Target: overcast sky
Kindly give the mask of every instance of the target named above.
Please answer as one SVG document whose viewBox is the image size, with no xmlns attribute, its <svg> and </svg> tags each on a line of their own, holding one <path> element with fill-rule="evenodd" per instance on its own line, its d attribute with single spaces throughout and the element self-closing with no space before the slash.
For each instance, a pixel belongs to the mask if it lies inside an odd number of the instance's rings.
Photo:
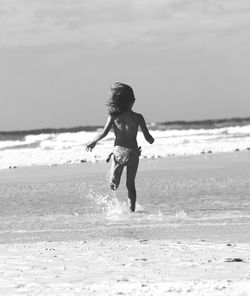
<svg viewBox="0 0 250 296">
<path fill-rule="evenodd" d="M 128 83 L 134 88 L 136 99 L 134 110 L 144 114 L 147 121 L 192 120 L 212 118 L 237 117 L 250 116 L 250 0 L 0 0 L 0 130 L 26 129 L 48 127 L 66 127 L 90 124 L 103 124 L 107 117 L 105 104 L 110 84 L 117 81 Z"/>
</svg>

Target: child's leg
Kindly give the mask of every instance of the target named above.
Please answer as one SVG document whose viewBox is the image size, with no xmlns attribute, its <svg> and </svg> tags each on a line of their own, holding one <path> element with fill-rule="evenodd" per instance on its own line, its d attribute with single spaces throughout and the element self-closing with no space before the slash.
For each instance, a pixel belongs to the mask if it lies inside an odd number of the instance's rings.
<svg viewBox="0 0 250 296">
<path fill-rule="evenodd" d="M 118 188 L 123 169 L 123 166 L 116 162 L 115 159 L 113 159 L 111 164 L 110 177 L 109 181 L 110 185 L 110 187 L 112 190 L 116 190 Z"/>
<path fill-rule="evenodd" d="M 139 156 L 137 159 L 137 157 L 132 160 L 134 161 L 130 161 L 127 166 L 127 179 L 126 184 L 128 191 L 128 197 L 130 201 L 130 209 L 133 213 L 135 211 L 136 197 L 135 179 L 138 167 L 139 161 Z"/>
</svg>

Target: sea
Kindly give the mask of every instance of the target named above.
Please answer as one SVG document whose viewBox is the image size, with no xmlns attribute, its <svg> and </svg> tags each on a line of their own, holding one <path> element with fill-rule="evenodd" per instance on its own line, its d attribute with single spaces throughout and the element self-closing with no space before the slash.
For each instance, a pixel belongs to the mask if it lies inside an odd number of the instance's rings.
<svg viewBox="0 0 250 296">
<path fill-rule="evenodd" d="M 187 122 L 183 121 L 147 124 L 156 141 L 152 146 L 144 140 L 142 133 L 138 134 L 138 141 L 142 148 L 142 158 L 136 180 L 137 196 L 137 205 L 135 214 L 129 211 L 125 181 L 125 174 L 123 174 L 119 190 L 111 192 L 108 185 L 108 165 L 103 161 L 112 149 L 113 141 L 112 132 L 90 153 L 85 151 L 85 145 L 101 130 L 100 126 L 89 126 L 66 129 L 48 129 L 25 131 L 0 132 L 0 222 L 0 243 L 51 241 L 124 239 L 146 241 L 150 239 L 174 239 L 178 241 L 185 239 L 217 239 L 227 241 L 230 245 L 236 240 L 249 240 L 250 208 L 250 150 L 250 118 L 229 119 Z"/>
<path fill-rule="evenodd" d="M 98 143 L 98 144 L 91 154 L 85 151 L 85 145 L 101 130 L 102 126 L 83 126 L 71 128 L 62 128 L 56 129 L 52 128 L 20 131 L 0 131 L 0 169 L 5 169 L 30 166 L 72 164 L 84 162 L 94 162 L 103 161 L 109 154 L 112 150 L 114 135 L 111 131 L 108 136 Z M 148 127 L 155 140 L 153 145 L 148 144 L 145 140 L 141 132 L 138 133 L 138 142 L 142 149 L 141 158 L 153 159 L 162 157 L 204 154 L 209 153 L 228 152 L 250 149 L 250 118 L 232 118 L 230 119 L 204 120 L 202 121 L 179 121 L 155 123 L 149 123 Z"/>
</svg>

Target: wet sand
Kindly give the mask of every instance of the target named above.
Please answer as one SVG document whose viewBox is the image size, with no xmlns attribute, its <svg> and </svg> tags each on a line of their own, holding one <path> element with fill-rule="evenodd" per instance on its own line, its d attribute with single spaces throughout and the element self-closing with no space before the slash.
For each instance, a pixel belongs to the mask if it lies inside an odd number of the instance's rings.
<svg viewBox="0 0 250 296">
<path fill-rule="evenodd" d="M 149 234 L 133 227 L 134 234 L 130 237 L 120 237 L 102 236 L 98 239 L 84 235 L 84 230 L 79 229 L 68 231 L 61 230 L 49 231 L 29 231 L 25 233 L 15 228 L 10 231 L 1 231 L 0 260 L 0 295 L 7 295 L 249 295 L 250 287 L 250 244 L 249 223 L 238 223 L 229 225 L 184 225 L 176 228 L 170 227 L 162 238 L 160 228 L 158 234 L 150 239 Z M 6 186 L 11 189 L 12 184 L 18 184 L 38 182 L 46 184 L 52 180 L 67 180 L 81 178 L 85 176 L 105 176 L 107 168 L 106 164 L 85 164 L 51 167 L 20 168 L 13 170 L 4 170 L 0 172 L 0 186 Z M 184 167 L 187 171 L 199 167 L 207 169 L 224 166 L 239 170 L 249 167 L 249 153 L 236 153 L 229 154 L 205 155 L 190 157 L 149 160 L 142 161 L 140 167 L 140 178 L 142 179 L 147 175 L 153 176 L 167 166 L 169 170 L 178 170 Z"/>
</svg>

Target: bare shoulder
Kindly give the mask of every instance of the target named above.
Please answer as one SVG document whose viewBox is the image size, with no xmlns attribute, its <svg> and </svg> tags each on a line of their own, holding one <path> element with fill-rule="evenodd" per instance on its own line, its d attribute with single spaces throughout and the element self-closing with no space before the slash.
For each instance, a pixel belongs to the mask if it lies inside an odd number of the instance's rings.
<svg viewBox="0 0 250 296">
<path fill-rule="evenodd" d="M 109 115 L 107 119 L 105 127 L 106 126 L 107 128 L 107 126 L 111 126 L 113 123 L 113 118 Z"/>
<path fill-rule="evenodd" d="M 139 123 L 144 119 L 142 114 L 134 112 L 135 111 L 132 111 L 134 116 L 138 122 Z"/>
</svg>

